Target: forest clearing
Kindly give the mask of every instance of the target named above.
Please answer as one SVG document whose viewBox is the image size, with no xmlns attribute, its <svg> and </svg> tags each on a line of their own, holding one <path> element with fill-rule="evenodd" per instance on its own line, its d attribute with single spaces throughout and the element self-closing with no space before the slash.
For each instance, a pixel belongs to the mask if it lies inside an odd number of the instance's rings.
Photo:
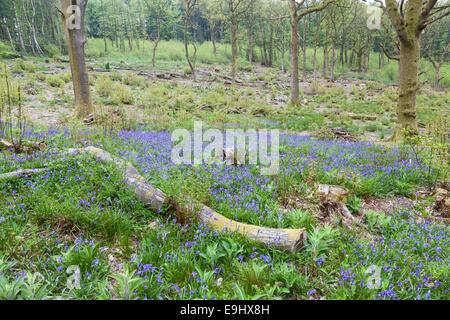
<svg viewBox="0 0 450 320">
<path fill-rule="evenodd" d="M 0 0 L 0 229 L 0 299 L 67 300 L 392 300 L 450 299 L 450 151 L 450 54 L 449 1 L 386 0 L 369 3 L 353 0 L 63 0 Z"/>
</svg>

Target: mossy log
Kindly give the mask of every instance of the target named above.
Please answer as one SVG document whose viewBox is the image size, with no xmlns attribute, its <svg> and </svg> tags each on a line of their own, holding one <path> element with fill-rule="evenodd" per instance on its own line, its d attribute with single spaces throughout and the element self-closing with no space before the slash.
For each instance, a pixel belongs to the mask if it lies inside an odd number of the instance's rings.
<svg viewBox="0 0 450 320">
<path fill-rule="evenodd" d="M 254 240 L 279 249 L 287 250 L 293 252 L 302 246 L 307 239 L 305 229 L 283 229 L 269 228 L 246 224 L 231 220 L 216 212 L 212 209 L 194 199 L 188 197 L 182 196 L 176 205 L 188 213 L 196 215 L 201 222 L 220 232 L 236 232 L 246 236 Z M 93 147 L 87 147 L 79 149 L 70 149 L 66 152 L 71 155 L 76 155 L 81 153 L 88 154 L 92 156 L 99 161 L 105 163 L 114 163 L 123 173 L 123 182 L 137 197 L 141 201 L 150 209 L 156 211 L 163 209 L 165 204 L 169 203 L 174 201 L 159 189 L 150 184 L 146 179 L 142 177 L 132 164 L 112 155 L 104 150 Z"/>
<path fill-rule="evenodd" d="M 25 176 L 29 176 L 46 171 L 49 169 L 47 168 L 38 168 L 36 169 L 22 169 L 12 172 L 1 174 L 0 175 L 0 181 L 10 179 L 17 178 Z"/>
</svg>

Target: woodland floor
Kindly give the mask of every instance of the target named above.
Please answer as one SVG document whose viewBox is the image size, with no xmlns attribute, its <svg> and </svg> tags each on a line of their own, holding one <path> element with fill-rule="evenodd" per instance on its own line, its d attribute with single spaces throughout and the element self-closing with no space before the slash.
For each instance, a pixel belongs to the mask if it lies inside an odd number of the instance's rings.
<svg viewBox="0 0 450 320">
<path fill-rule="evenodd" d="M 24 86 L 23 108 L 30 124 L 27 139 L 46 141 L 49 149 L 32 155 L 4 153 L 0 159 L 0 174 L 24 168 L 50 167 L 50 171 L 32 177 L 0 182 L 0 223 L 4 232 L 0 235 L 0 298 L 101 299 L 414 299 L 449 299 L 450 281 L 450 233 L 447 217 L 436 205 L 437 193 L 427 188 L 428 168 L 413 161 L 409 151 L 386 141 L 395 124 L 396 86 L 353 78 L 330 81 L 319 77 L 315 86 L 309 78 L 300 82 L 302 93 L 301 107 L 289 107 L 289 75 L 278 70 L 255 65 L 252 71 L 239 71 L 238 84 L 231 86 L 225 67 L 201 65 L 198 69 L 198 80 L 194 83 L 181 65 L 161 62 L 155 73 L 146 65 L 111 62 L 107 71 L 103 62 L 88 60 L 94 102 L 98 108 L 92 121 L 85 125 L 71 118 L 73 100 L 68 63 L 35 61 L 37 72 L 14 75 Z M 301 250 L 293 254 L 266 247 L 236 235 L 218 234 L 193 220 L 181 223 L 173 216 L 148 211 L 120 182 L 121 177 L 113 166 L 101 164 L 89 158 L 58 157 L 59 149 L 95 145 L 132 162 L 147 180 L 170 195 L 182 192 L 194 197 L 231 219 L 274 228 L 306 228 L 310 242 Z M 170 160 L 170 129 L 191 128 L 193 120 L 203 120 L 209 127 L 278 128 L 283 132 L 281 175 L 263 178 L 253 166 L 174 166 Z M 347 206 L 357 222 L 349 225 L 329 212 L 313 190 L 318 183 L 341 185 L 351 190 Z M 421 88 L 418 97 L 418 114 L 421 131 L 429 124 L 449 114 L 450 92 Z M 75 264 L 81 271 L 81 288 L 68 288 L 69 275 L 64 271 Z M 369 266 L 380 269 L 379 286 L 371 287 Z M 328 129 L 337 128 L 349 135 L 343 140 Z"/>
</svg>

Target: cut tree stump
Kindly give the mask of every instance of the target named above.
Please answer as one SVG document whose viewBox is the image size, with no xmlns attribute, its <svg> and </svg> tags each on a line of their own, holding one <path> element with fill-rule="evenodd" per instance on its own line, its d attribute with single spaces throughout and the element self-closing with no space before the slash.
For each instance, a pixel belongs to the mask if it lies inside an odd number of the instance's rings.
<svg viewBox="0 0 450 320">
<path fill-rule="evenodd" d="M 280 249 L 286 250 L 293 252 L 303 246 L 307 238 L 305 229 L 283 229 L 269 228 L 237 222 L 227 218 L 216 212 L 212 209 L 194 199 L 187 197 L 182 197 L 182 200 L 177 200 L 176 206 L 181 208 L 188 213 L 197 215 L 198 219 L 203 223 L 220 232 L 235 232 L 246 236 L 258 242 Z M 123 182 L 137 197 L 142 202 L 150 209 L 155 211 L 162 210 L 167 203 L 173 202 L 173 200 L 159 189 L 150 184 L 146 179 L 142 177 L 132 164 L 112 155 L 104 150 L 94 147 L 88 147 L 79 149 L 69 149 L 66 154 L 75 155 L 82 153 L 90 155 L 99 161 L 105 163 L 113 163 L 123 172 Z"/>
<path fill-rule="evenodd" d="M 6 140 L 2 139 L 0 139 L 0 150 L 4 150 L 3 149 L 7 150 L 14 147 L 14 145 L 10 142 Z"/>
<path fill-rule="evenodd" d="M 348 199 L 349 193 L 349 189 L 339 186 L 331 185 L 319 184 L 317 191 L 317 193 L 324 201 L 322 202 L 330 204 L 337 207 L 338 213 L 342 215 L 346 219 L 350 220 L 350 223 L 354 223 L 355 219 L 348 209 L 346 205 Z"/>
</svg>

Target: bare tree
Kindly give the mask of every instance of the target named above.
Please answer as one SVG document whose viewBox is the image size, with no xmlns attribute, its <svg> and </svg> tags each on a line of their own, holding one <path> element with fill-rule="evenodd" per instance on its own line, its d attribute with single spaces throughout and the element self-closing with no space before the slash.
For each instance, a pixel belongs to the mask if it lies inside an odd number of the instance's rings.
<svg viewBox="0 0 450 320">
<path fill-rule="evenodd" d="M 232 82 L 235 83 L 236 77 L 236 71 L 237 49 L 237 33 L 239 24 L 244 16 L 244 13 L 248 11 L 253 4 L 254 0 L 224 0 L 228 7 L 228 13 L 229 11 L 227 22 L 230 27 L 230 31 L 232 51 L 231 72 Z"/>
<path fill-rule="evenodd" d="M 291 78 L 291 103 L 295 105 L 299 105 L 299 90 L 298 67 L 297 27 L 300 20 L 303 17 L 314 12 L 320 11 L 324 9 L 336 0 L 325 0 L 320 4 L 316 5 L 314 1 L 310 3 L 305 0 L 289 0 L 290 8 L 291 37 L 291 65 L 292 69 Z"/>
<path fill-rule="evenodd" d="M 435 79 L 434 86 L 437 91 L 439 88 L 439 82 L 441 79 L 440 74 L 440 70 L 442 66 L 446 61 L 446 57 L 449 51 L 450 42 L 449 42 L 441 53 L 441 54 L 438 59 L 433 58 L 433 55 L 431 51 L 431 47 L 428 47 L 428 54 L 427 59 L 432 63 L 433 67 L 435 70 Z"/>
<path fill-rule="evenodd" d="M 194 81 L 196 80 L 195 69 L 195 65 L 196 53 L 197 49 L 193 40 L 192 42 L 194 49 L 194 53 L 191 58 L 189 54 L 189 43 L 188 28 L 190 24 L 190 19 L 194 10 L 198 3 L 197 0 L 182 0 L 184 7 L 184 18 L 183 16 L 184 24 L 184 39 L 185 53 L 186 59 L 189 65 L 192 75 Z"/>
<path fill-rule="evenodd" d="M 152 64 L 153 72 L 155 72 L 155 64 L 156 50 L 161 38 L 161 26 L 163 22 L 167 17 L 168 13 L 167 13 L 170 3 L 166 0 L 145 0 L 146 5 L 149 12 L 152 18 L 155 19 L 156 28 L 148 36 L 149 40 L 153 42 L 152 55 Z"/>
</svg>

